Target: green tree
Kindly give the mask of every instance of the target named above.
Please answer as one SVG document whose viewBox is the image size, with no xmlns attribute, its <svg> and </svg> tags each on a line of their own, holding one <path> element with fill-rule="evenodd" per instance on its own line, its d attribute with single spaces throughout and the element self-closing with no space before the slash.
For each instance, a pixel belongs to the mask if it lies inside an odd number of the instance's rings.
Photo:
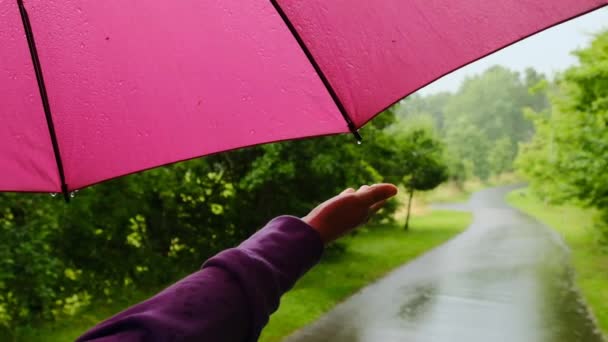
<svg viewBox="0 0 608 342">
<path fill-rule="evenodd" d="M 441 142 L 433 136 L 429 130 L 421 129 L 414 129 L 400 136 L 400 147 L 402 155 L 403 166 L 407 175 L 403 177 L 402 182 L 408 192 L 408 203 L 406 219 L 404 229 L 408 230 L 412 202 L 415 191 L 422 191 L 431 190 L 446 180 L 448 175 L 444 157 L 443 146 Z"/>
<path fill-rule="evenodd" d="M 510 170 L 517 151 L 517 143 L 531 139 L 533 132 L 533 125 L 523 116 L 524 108 L 533 108 L 541 111 L 546 105 L 546 96 L 543 92 L 529 93 L 529 87 L 543 80 L 544 76 L 531 69 L 526 70 L 523 76 L 518 73 L 498 66 L 486 70 L 483 74 L 472 77 L 465 81 L 457 93 L 450 98 L 445 108 L 445 135 L 449 153 L 456 156 L 455 160 L 459 163 L 471 163 L 473 175 L 485 180 L 492 174 L 502 173 Z M 463 165 L 456 165 L 455 169 L 462 169 Z"/>
<path fill-rule="evenodd" d="M 440 92 L 440 93 L 423 96 L 416 93 L 411 95 L 402 101 L 397 107 L 395 111 L 397 116 L 401 121 L 406 123 L 415 120 L 426 120 L 430 122 L 438 132 L 443 130 L 445 125 L 445 116 L 444 111 L 445 107 L 450 100 L 453 94 L 449 92 Z"/>
<path fill-rule="evenodd" d="M 532 141 L 521 146 L 517 163 L 519 170 L 529 178 L 533 189 L 552 201 L 576 200 L 586 205 L 597 208 L 600 212 L 601 222 L 598 226 L 604 244 L 608 244 L 608 178 L 605 173 L 608 168 L 608 31 L 597 35 L 589 47 L 575 53 L 580 63 L 566 71 L 557 81 L 557 86 L 551 89 L 551 109 L 543 111 L 530 111 L 528 115 L 536 127 L 536 133 Z"/>
<path fill-rule="evenodd" d="M 515 158 L 515 151 L 512 150 L 513 143 L 509 137 L 505 136 L 493 142 L 495 143 L 489 148 L 488 154 L 488 164 L 490 173 L 494 175 L 499 175 L 505 172 L 512 170 L 512 162 Z"/>
</svg>

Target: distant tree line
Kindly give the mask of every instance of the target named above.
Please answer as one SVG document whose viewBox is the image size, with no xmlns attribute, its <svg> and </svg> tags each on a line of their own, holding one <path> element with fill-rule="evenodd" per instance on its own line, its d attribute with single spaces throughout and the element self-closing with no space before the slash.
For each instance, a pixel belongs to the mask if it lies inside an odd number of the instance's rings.
<svg viewBox="0 0 608 342">
<path fill-rule="evenodd" d="M 414 95 L 405 99 L 396 110 L 399 121 L 394 127 L 394 131 L 400 131 L 412 126 L 422 126 L 433 130 L 446 146 L 446 153 L 448 161 L 450 178 L 458 183 L 471 178 L 486 180 L 491 176 L 513 171 L 513 165 L 518 149 L 518 143 L 527 141 L 535 134 L 533 125 L 523 114 L 527 108 L 534 110 L 543 110 L 549 105 L 545 92 L 531 92 L 530 89 L 541 82 L 545 82 L 545 77 L 532 69 L 528 69 L 522 74 L 500 66 L 494 66 L 483 73 L 466 79 L 455 93 L 446 92 L 426 96 Z"/>
</svg>

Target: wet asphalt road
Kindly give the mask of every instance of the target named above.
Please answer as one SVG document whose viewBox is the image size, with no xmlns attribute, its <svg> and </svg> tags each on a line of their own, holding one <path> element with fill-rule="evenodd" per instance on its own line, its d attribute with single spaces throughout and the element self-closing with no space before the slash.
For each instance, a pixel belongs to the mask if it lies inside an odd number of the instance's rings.
<svg viewBox="0 0 608 342">
<path fill-rule="evenodd" d="M 466 206 L 474 215 L 474 220 L 469 229 L 454 239 L 395 271 L 376 283 L 367 287 L 338 306 L 318 321 L 287 338 L 287 342 L 348 341 L 352 342 L 431 341 L 448 341 L 571 342 L 578 341 L 593 342 L 602 340 L 572 284 L 572 272 L 569 265 L 567 248 L 556 234 L 535 220 L 507 206 L 503 198 L 513 187 L 500 187 L 481 191 L 475 194 Z M 454 209 L 465 209 L 461 206 Z"/>
</svg>

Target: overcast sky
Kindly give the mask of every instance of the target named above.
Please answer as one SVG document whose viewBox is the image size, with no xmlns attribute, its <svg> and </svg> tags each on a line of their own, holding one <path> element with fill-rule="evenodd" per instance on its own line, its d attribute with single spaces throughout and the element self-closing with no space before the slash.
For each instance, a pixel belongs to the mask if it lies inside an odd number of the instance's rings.
<svg viewBox="0 0 608 342">
<path fill-rule="evenodd" d="M 532 67 L 544 73 L 551 75 L 558 71 L 563 70 L 577 61 L 569 52 L 587 45 L 592 38 L 592 34 L 604 29 L 608 29 L 608 8 L 605 7 L 542 32 L 517 43 L 454 72 L 419 90 L 420 94 L 430 94 L 442 91 L 455 91 L 466 76 L 478 74 L 490 67 L 499 64 L 515 70 L 523 70 L 527 67 Z"/>
</svg>

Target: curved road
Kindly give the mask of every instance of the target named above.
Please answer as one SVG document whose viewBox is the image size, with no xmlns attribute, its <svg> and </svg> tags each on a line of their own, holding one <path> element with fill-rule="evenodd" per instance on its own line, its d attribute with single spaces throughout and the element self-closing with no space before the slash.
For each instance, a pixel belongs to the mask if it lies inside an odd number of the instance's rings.
<svg viewBox="0 0 608 342">
<path fill-rule="evenodd" d="M 316 322 L 287 338 L 288 342 L 346 341 L 353 342 L 430 341 L 447 341 L 572 342 L 576 341 L 593 342 L 602 340 L 572 284 L 572 275 L 569 267 L 567 248 L 556 234 L 537 221 L 508 206 L 503 197 L 514 187 L 501 187 L 481 191 L 473 195 L 466 207 L 474 213 L 474 221 L 466 231 L 450 241 L 391 273 L 379 281 L 367 287 L 335 308 Z"/>
</svg>

